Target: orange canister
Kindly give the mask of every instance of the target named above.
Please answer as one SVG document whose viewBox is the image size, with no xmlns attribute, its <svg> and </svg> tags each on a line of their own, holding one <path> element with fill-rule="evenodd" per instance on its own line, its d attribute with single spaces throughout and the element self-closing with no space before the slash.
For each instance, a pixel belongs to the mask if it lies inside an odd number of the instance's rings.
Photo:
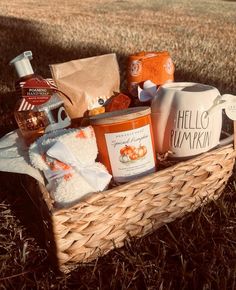
<svg viewBox="0 0 236 290">
<path fill-rule="evenodd" d="M 97 115 L 90 118 L 90 123 L 93 127 L 95 132 L 99 153 L 98 154 L 99 161 L 105 165 L 110 173 L 112 174 L 115 181 L 123 183 L 156 171 L 156 160 L 155 155 L 153 135 L 151 121 L 151 112 L 150 107 L 136 107 L 123 110 Z"/>
<path fill-rule="evenodd" d="M 174 65 L 172 61 L 171 57 L 168 51 L 144 51 L 128 56 L 127 75 L 127 79 L 128 91 L 133 97 L 137 97 L 138 93 L 137 90 L 137 86 L 141 84 L 147 80 L 153 81 L 152 82 L 157 85 L 161 85 L 167 82 L 170 82 L 174 80 Z"/>
</svg>

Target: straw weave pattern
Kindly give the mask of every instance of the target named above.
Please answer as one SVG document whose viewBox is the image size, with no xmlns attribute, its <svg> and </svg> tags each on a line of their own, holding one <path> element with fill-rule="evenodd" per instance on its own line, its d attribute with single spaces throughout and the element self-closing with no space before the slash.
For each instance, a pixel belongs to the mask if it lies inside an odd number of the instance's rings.
<svg viewBox="0 0 236 290">
<path fill-rule="evenodd" d="M 60 265 L 70 265 L 80 262 L 87 262 L 107 253 L 115 247 L 121 247 L 126 239 L 130 237 L 140 237 L 152 232 L 161 226 L 172 221 L 188 212 L 192 212 L 200 206 L 211 200 L 219 197 L 232 173 L 235 161 L 236 153 L 232 145 L 229 145 L 203 154 L 200 156 L 190 160 L 182 162 L 139 179 L 103 192 L 93 194 L 72 207 L 52 211 L 52 221 L 57 250 L 57 255 Z"/>
</svg>

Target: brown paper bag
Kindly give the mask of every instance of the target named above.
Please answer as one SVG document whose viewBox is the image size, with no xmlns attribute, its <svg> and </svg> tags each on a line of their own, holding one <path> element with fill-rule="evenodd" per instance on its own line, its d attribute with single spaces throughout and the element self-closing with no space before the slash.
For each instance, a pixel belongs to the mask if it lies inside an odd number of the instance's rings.
<svg viewBox="0 0 236 290">
<path fill-rule="evenodd" d="M 80 59 L 58 64 L 51 64 L 50 69 L 54 80 L 59 90 L 66 94 L 71 99 L 72 103 L 61 93 L 61 97 L 63 98 L 66 109 L 71 119 L 77 119 L 82 117 L 86 111 L 102 106 L 106 100 L 112 96 L 114 92 L 119 92 L 120 82 L 119 68 L 116 56 L 115 53 L 81 59 Z"/>
</svg>

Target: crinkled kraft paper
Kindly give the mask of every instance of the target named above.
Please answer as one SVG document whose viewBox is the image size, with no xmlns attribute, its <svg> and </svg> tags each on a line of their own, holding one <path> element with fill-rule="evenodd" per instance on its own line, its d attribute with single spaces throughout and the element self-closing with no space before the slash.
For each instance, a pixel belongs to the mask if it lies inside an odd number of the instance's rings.
<svg viewBox="0 0 236 290">
<path fill-rule="evenodd" d="M 120 82 L 119 67 L 115 53 L 74 60 L 63 63 L 49 65 L 54 80 L 59 90 L 66 94 L 70 99 L 72 103 L 63 95 L 60 96 L 63 99 L 67 113 L 73 119 L 81 118 L 87 110 L 90 110 L 101 106 L 100 101 L 104 101 L 113 95 L 113 93 L 119 91 Z"/>
</svg>

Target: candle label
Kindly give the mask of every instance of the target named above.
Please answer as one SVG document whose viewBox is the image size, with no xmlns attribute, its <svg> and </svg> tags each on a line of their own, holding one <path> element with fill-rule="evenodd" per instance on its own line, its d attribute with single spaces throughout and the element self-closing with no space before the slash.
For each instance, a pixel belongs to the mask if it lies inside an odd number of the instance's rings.
<svg viewBox="0 0 236 290">
<path fill-rule="evenodd" d="M 109 133 L 105 134 L 105 137 L 110 161 L 114 180 L 118 182 L 126 182 L 138 177 L 148 174 L 155 171 L 155 163 L 152 142 L 151 136 L 150 125 L 145 125 L 145 126 L 135 129 L 114 133 Z"/>
</svg>

